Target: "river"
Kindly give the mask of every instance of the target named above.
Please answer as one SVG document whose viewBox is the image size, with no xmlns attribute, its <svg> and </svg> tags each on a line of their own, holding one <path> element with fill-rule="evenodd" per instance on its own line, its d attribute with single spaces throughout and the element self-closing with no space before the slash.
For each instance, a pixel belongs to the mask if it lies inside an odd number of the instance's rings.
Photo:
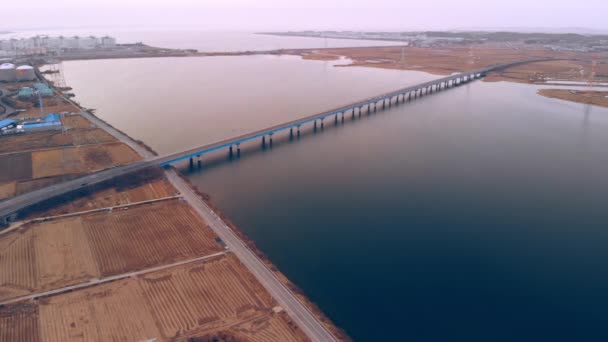
<svg viewBox="0 0 608 342">
<path fill-rule="evenodd" d="M 311 300 L 357 341 L 398 340 L 425 341 L 532 341 L 544 340 L 595 341 L 608 339 L 608 271 L 604 265 L 608 259 L 608 181 L 608 110 L 537 96 L 535 85 L 477 82 L 369 116 L 335 126 L 331 120 L 317 135 L 307 131 L 298 141 L 278 140 L 270 150 L 252 144 L 239 160 L 228 161 L 225 155 L 204 161 L 204 168 L 187 176 L 214 201 Z M 96 108 L 99 116 L 163 154 L 217 140 L 317 112 L 358 99 L 438 77 L 419 72 L 340 67 L 331 62 L 305 61 L 298 57 L 248 56 L 241 57 L 171 58 L 64 62 L 65 79 L 84 106 Z"/>
</svg>

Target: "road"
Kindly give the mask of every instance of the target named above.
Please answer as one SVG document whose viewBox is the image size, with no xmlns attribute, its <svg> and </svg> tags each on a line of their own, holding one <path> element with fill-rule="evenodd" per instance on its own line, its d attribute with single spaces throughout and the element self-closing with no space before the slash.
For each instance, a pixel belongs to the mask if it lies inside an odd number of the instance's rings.
<svg viewBox="0 0 608 342">
<path fill-rule="evenodd" d="M 256 278 L 268 291 L 271 295 L 288 314 L 292 319 L 306 334 L 312 341 L 333 341 L 337 340 L 298 299 L 258 257 L 225 223 L 178 175 L 173 169 L 167 172 L 168 178 L 200 216 L 208 223 L 211 228 Z"/>
<path fill-rule="evenodd" d="M 168 179 L 192 208 L 208 223 L 211 228 L 226 245 L 229 251 L 233 253 L 248 269 L 287 313 L 299 328 L 313 341 L 338 341 L 306 306 L 302 304 L 295 294 L 287 288 L 256 254 L 238 237 L 192 189 L 183 179 L 178 176 L 175 170 L 165 170 Z M 126 135 L 118 131 L 93 115 L 85 112 L 83 115 L 99 127 L 105 130 L 120 141 L 128 145 L 148 160 L 139 163 L 143 165 L 158 165 L 149 161 L 156 158 L 152 153 Z M 105 175 L 97 179 L 105 178 Z"/>
</svg>

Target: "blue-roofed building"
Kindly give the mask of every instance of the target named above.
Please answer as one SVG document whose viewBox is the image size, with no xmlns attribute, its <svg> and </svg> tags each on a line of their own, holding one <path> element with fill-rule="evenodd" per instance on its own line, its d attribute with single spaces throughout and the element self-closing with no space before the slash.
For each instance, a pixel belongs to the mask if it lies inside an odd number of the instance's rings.
<svg viewBox="0 0 608 342">
<path fill-rule="evenodd" d="M 50 127 L 61 126 L 61 122 L 53 121 L 51 122 L 41 122 L 27 123 L 23 125 L 23 129 L 28 129 L 43 128 Z"/>
<path fill-rule="evenodd" d="M 59 114 L 51 113 L 50 113 L 45 116 L 45 121 L 48 122 L 60 122 L 61 120 Z"/>
<path fill-rule="evenodd" d="M 16 121 L 11 119 L 3 119 L 5 120 L 0 120 L 0 129 L 5 130 L 13 127 L 16 125 Z"/>
<path fill-rule="evenodd" d="M 43 83 L 36 83 L 32 85 L 34 86 L 33 87 L 38 90 L 45 89 L 49 89 L 48 85 L 47 85 Z"/>
<path fill-rule="evenodd" d="M 18 93 L 18 97 L 21 99 L 28 99 L 34 96 L 34 92 L 32 88 L 24 87 Z"/>
</svg>

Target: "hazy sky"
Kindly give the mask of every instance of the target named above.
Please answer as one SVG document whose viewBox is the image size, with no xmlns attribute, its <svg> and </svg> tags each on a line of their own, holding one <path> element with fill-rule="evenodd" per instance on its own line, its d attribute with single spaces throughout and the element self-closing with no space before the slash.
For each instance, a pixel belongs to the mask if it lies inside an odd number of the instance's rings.
<svg viewBox="0 0 608 342">
<path fill-rule="evenodd" d="M 608 31 L 608 0 L 422 0 L 416 1 L 396 0 L 194 0 L 29 0 L 25 1 L 4 1 L 0 6 L 0 29 L 16 30 L 30 28 L 118 27 L 157 27 L 194 28 L 208 30 L 283 30 L 326 29 L 379 30 L 438 29 L 522 27 L 531 28 L 559 28 L 580 27 Z"/>
</svg>

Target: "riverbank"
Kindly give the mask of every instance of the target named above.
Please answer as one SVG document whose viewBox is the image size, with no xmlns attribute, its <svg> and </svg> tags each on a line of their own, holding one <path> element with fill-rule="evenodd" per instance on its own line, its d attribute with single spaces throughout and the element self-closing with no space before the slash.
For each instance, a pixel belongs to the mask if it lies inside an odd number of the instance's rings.
<svg viewBox="0 0 608 342">
<path fill-rule="evenodd" d="M 564 100 L 572 102 L 587 104 L 605 107 L 608 107 L 608 91 L 579 90 L 559 89 L 542 89 L 538 91 L 538 94 L 546 97 Z"/>
<path fill-rule="evenodd" d="M 227 338 L 245 339 L 262 334 L 273 340 L 304 341 L 317 338 L 309 332 L 316 319 L 301 323 L 307 312 L 314 312 L 317 320 L 342 340 L 348 340 L 347 336 L 336 327 L 300 293 L 294 291 L 295 287 L 283 282 L 290 289 L 292 303 L 285 303 L 285 294 L 278 298 L 271 279 L 262 278 L 249 267 L 257 261 L 244 258 L 237 245 L 220 237 L 215 223 L 200 215 L 200 210 L 188 193 L 197 191 L 178 178 L 167 176 L 163 170 L 144 172 L 94 187 L 88 187 L 33 208 L 20 218 L 29 220 L 16 223 L 14 228 L 0 235 L 0 247 L 7 243 L 22 246 L 34 244 L 31 251 L 37 258 L 25 257 L 14 249 L 7 250 L 0 273 L 8 282 L 0 282 L 0 300 L 10 304 L 0 309 L 0 329 L 7 332 L 8 340 L 39 340 L 42 335 L 48 340 L 65 341 L 73 336 L 47 330 L 70 321 L 77 310 L 89 318 L 85 323 L 73 322 L 74 333 L 95 330 L 109 332 L 87 338 L 92 340 L 119 339 Z M 75 133 L 88 129 L 103 130 L 106 138 L 128 147 L 142 159 L 153 157 L 156 153 L 143 143 L 135 141 L 57 92 L 61 102 L 69 103 L 77 114 L 63 116 L 61 120 Z M 25 153 L 44 153 L 44 165 L 63 162 L 74 141 L 23 134 L 10 137 L 12 144 L 3 144 L 13 161 L 16 149 L 29 148 Z M 166 290 L 156 289 L 154 295 L 146 292 L 150 281 L 157 283 L 162 279 Z M 276 279 L 287 280 L 268 260 L 264 260 L 265 267 L 272 270 Z M 188 315 L 182 315 L 184 301 L 206 303 L 188 309 Z M 33 271 L 16 276 L 13 271 L 14 267 Z M 131 273 L 140 275 L 135 283 L 128 278 Z M 301 302 L 308 307 L 303 314 L 297 306 Z M 54 265 L 52 270 L 44 266 L 44 258 Z M 200 273 L 206 280 L 187 279 Z M 102 159 L 103 153 L 98 149 L 92 156 Z M 258 255 L 264 255 L 251 244 L 246 244 Z M 101 307 L 113 307 L 112 313 L 97 309 Z M 173 317 L 171 324 L 166 323 L 166 313 Z M 58 170 L 62 175 L 73 170 L 63 168 Z M 97 230 L 101 226 L 106 230 L 102 237 Z M 128 312 L 137 312 L 137 323 Z M 13 313 L 27 310 L 27 317 Z M 163 300 L 162 309 L 154 303 Z M 60 255 L 71 255 L 68 259 L 60 259 Z M 164 236 L 162 240 L 152 239 L 153 236 Z M 28 326 L 24 331 L 15 326 Z M 44 278 L 52 272 L 52 280 Z M 34 307 L 26 307 L 32 299 Z M 128 328 L 139 324 L 141 329 Z M 127 294 L 120 288 L 130 288 Z M 188 298 L 176 299 L 188 293 Z M 120 335 L 113 335 L 112 331 L 120 331 Z M 45 234 L 52 230 L 58 234 Z M 70 260 L 81 260 L 74 264 Z"/>
</svg>

